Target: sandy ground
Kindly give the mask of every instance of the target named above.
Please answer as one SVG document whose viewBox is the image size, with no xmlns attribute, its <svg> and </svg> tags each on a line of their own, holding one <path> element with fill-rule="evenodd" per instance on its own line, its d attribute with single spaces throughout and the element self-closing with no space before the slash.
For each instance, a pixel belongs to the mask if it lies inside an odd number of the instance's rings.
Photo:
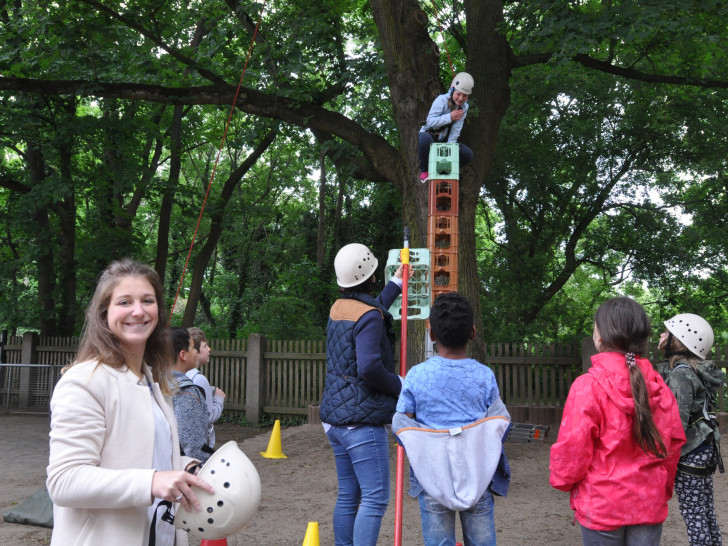
<svg viewBox="0 0 728 546">
<path fill-rule="evenodd" d="M 336 495 L 336 480 L 332 451 L 320 425 L 304 425 L 283 429 L 281 433 L 281 447 L 287 459 L 266 459 L 259 454 L 268 448 L 272 433 L 225 424 L 216 428 L 219 445 L 229 440 L 235 440 L 256 466 L 261 477 L 263 496 L 258 514 L 247 527 L 227 540 L 228 546 L 298 546 L 302 544 L 309 522 L 318 522 L 321 546 L 334 544 L 331 517 Z M 550 446 L 557 436 L 552 429 L 544 442 L 525 444 L 507 443 L 505 448 L 514 474 L 508 498 L 496 498 L 496 523 L 499 545 L 560 545 L 581 544 L 579 528 L 571 525 L 573 515 L 568 505 L 568 495 L 551 488 L 548 483 L 548 460 Z M 0 446 L 0 510 L 3 514 L 13 506 L 23 501 L 44 485 L 48 451 L 48 417 L 1 415 L 0 426 L 3 440 Z M 0 521 L 0 545 L 48 544 L 51 533 L 48 529 Z M 405 498 L 403 510 L 403 545 L 410 546 L 421 545 L 419 508 L 416 502 Z M 678 512 L 676 499 L 671 499 L 670 514 L 664 526 L 662 545 L 670 546 L 686 545 L 687 541 L 683 522 Z M 728 475 L 715 474 L 716 503 L 720 525 L 727 541 L 728 513 L 724 508 L 728 500 Z M 384 519 L 379 544 L 393 544 L 394 514 L 394 474 L 397 448 L 392 444 L 392 500 Z"/>
</svg>

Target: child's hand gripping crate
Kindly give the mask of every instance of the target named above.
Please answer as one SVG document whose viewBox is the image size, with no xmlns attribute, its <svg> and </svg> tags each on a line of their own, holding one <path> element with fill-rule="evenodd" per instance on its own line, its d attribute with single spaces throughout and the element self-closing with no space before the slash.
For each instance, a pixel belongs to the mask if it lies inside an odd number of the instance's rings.
<svg viewBox="0 0 728 546">
<path fill-rule="evenodd" d="M 409 249 L 410 257 L 410 267 L 412 274 L 408 281 L 408 301 L 407 316 L 408 320 L 423 320 L 428 318 L 431 304 L 430 286 L 431 282 L 430 259 L 430 253 L 428 249 L 417 248 Z M 390 280 L 401 264 L 400 249 L 393 249 L 389 251 L 385 272 L 385 283 Z M 395 320 L 402 320 L 402 299 L 401 294 L 394 302 L 389 310 Z"/>
</svg>

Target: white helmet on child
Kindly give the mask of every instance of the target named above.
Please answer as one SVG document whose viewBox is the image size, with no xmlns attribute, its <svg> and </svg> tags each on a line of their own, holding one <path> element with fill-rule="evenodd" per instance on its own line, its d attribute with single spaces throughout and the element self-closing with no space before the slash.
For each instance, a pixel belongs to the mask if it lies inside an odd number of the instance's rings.
<svg viewBox="0 0 728 546">
<path fill-rule="evenodd" d="M 458 91 L 467 95 L 471 95 L 474 85 L 474 79 L 469 73 L 465 72 L 461 72 L 456 74 L 452 82 L 451 87 Z"/>
<path fill-rule="evenodd" d="M 207 540 L 215 540 L 230 536 L 242 529 L 253 517 L 258 509 L 261 497 L 261 483 L 257 471 L 251 462 L 234 441 L 230 441 L 217 450 L 203 466 L 198 476 L 213 486 L 215 493 L 211 494 L 197 487 L 194 491 L 201 505 L 201 512 L 194 509 L 190 512 L 180 506 L 175 516 L 175 527 Z"/>
<path fill-rule="evenodd" d="M 357 286 L 373 275 L 378 265 L 378 261 L 369 248 L 362 244 L 356 243 L 352 243 L 342 247 L 336 255 L 334 264 L 338 285 L 343 288 L 347 288 Z"/>
<path fill-rule="evenodd" d="M 713 330 L 709 323 L 703 318 L 697 315 L 696 314 L 679 314 L 664 322 L 665 325 L 670 333 L 685 345 L 688 350 L 701 358 L 705 359 L 709 352 L 714 342 L 714 335 Z"/>
</svg>

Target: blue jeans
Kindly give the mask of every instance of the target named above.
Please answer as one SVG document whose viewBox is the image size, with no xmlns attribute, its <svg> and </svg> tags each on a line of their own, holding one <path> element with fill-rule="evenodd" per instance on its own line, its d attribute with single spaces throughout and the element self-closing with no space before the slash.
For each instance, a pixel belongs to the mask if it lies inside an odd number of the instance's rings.
<svg viewBox="0 0 728 546">
<path fill-rule="evenodd" d="M 333 516 L 333 524 L 336 546 L 376 546 L 382 520 L 389 502 L 390 491 L 389 468 L 389 451 L 388 436 L 384 426 L 359 425 L 352 429 L 342 426 L 331 426 L 326 434 L 332 446 L 335 458 L 338 482 L 338 494 Z"/>
<path fill-rule="evenodd" d="M 424 542 L 424 546 L 455 546 L 455 511 L 451 510 L 440 504 L 424 491 L 418 497 L 420 508 Z M 466 511 L 459 512 L 463 533 L 464 546 L 496 546 L 496 539 L 494 513 L 494 505 L 492 493 L 488 490 L 473 507 Z"/>
</svg>

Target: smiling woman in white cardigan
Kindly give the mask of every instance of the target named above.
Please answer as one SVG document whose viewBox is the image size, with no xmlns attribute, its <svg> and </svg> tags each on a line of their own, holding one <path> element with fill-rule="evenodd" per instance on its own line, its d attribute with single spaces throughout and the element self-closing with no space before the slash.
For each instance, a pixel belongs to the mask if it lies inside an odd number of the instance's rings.
<svg viewBox="0 0 728 546">
<path fill-rule="evenodd" d="M 177 530 L 163 518 L 166 508 L 178 502 L 187 509 L 201 509 L 191 485 L 212 492 L 211 486 L 183 469 L 192 467 L 196 461 L 180 455 L 176 423 L 169 394 L 169 378 L 172 361 L 170 345 L 165 333 L 166 319 L 162 285 L 155 271 L 147 266 L 131 260 L 121 260 L 110 265 L 102 275 L 86 314 L 83 334 L 76 360 L 66 370 L 55 389 L 51 402 L 50 456 L 47 485 L 54 507 L 53 545 L 179 546 L 188 544 L 186 533 Z"/>
</svg>

